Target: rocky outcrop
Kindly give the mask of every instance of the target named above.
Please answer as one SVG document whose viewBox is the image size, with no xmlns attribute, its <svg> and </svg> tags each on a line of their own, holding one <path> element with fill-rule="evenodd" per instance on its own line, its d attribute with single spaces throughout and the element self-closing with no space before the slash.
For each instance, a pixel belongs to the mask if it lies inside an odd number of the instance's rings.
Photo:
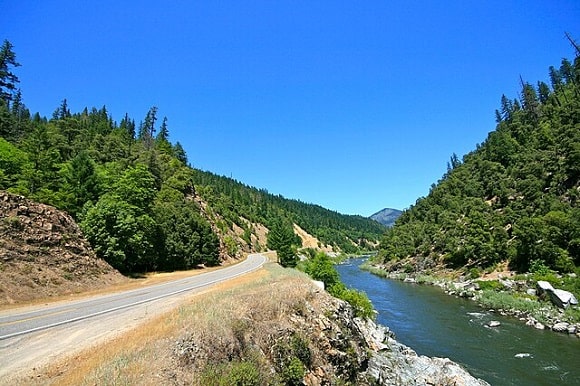
<svg viewBox="0 0 580 386">
<path fill-rule="evenodd" d="M 367 377 L 373 379 L 382 385 L 457 385 L 476 386 L 489 385 L 485 381 L 475 378 L 459 365 L 447 358 L 420 356 L 410 348 L 396 341 L 386 327 L 378 325 L 371 321 L 354 318 L 354 324 L 367 344 L 371 352 L 366 373 Z"/>
<path fill-rule="evenodd" d="M 20 196 L 0 191 L 0 304 L 10 304 L 58 295 L 89 290 L 127 280 L 104 261 L 96 257 L 74 220 L 67 214 L 51 206 L 37 203 Z"/>
</svg>

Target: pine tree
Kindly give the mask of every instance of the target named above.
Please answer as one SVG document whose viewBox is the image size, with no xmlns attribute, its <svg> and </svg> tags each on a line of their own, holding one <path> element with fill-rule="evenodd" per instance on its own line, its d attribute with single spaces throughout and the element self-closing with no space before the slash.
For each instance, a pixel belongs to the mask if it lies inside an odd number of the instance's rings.
<svg viewBox="0 0 580 386">
<path fill-rule="evenodd" d="M 153 106 L 147 113 L 144 123 L 142 121 L 139 132 L 139 137 L 145 144 L 147 148 L 151 148 L 155 134 L 155 123 L 157 119 L 157 107 Z"/>
<path fill-rule="evenodd" d="M 8 104 L 12 99 L 16 89 L 16 85 L 19 81 L 18 77 L 11 72 L 11 67 L 17 67 L 21 65 L 16 60 L 16 56 L 13 50 L 13 45 L 8 40 L 4 40 L 2 47 L 0 47 L 0 99 L 4 100 Z"/>
</svg>

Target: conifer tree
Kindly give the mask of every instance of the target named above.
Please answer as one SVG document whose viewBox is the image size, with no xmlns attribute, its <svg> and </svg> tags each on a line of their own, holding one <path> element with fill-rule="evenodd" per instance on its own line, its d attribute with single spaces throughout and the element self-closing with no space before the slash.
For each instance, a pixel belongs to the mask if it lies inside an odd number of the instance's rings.
<svg viewBox="0 0 580 386">
<path fill-rule="evenodd" d="M 7 40 L 5 40 L 0 48 L 0 99 L 4 100 L 8 104 L 12 99 L 16 89 L 16 85 L 19 81 L 18 77 L 12 72 L 11 67 L 17 67 L 21 65 L 16 60 L 16 56 L 13 50 L 13 45 Z"/>
</svg>

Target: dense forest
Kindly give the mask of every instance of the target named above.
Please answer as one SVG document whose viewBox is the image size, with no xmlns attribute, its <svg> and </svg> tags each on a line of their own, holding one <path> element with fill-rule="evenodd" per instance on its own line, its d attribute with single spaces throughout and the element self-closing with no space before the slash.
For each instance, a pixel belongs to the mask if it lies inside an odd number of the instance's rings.
<svg viewBox="0 0 580 386">
<path fill-rule="evenodd" d="M 485 269 L 506 261 L 512 269 L 526 272 L 532 264 L 561 272 L 571 272 L 580 266 L 580 182 L 580 52 L 577 45 L 570 39 L 576 51 L 574 62 L 563 59 L 559 68 L 549 67 L 550 84 L 541 81 L 534 85 L 520 79 L 521 93 L 515 100 L 502 95 L 500 108 L 495 112 L 497 125 L 484 142 L 461 159 L 454 154 L 450 160 L 446 174 L 432 186 L 428 195 L 417 200 L 397 221 L 395 226 L 386 232 L 380 244 L 380 251 L 375 261 L 379 263 L 395 264 L 411 257 L 417 269 L 424 269 L 442 264 L 449 267 L 466 267 L 477 270 Z"/>
<path fill-rule="evenodd" d="M 126 114 L 117 124 L 105 107 L 86 109 L 80 112 L 71 112 L 65 98 L 49 118 L 31 113 L 24 103 L 17 76 L 14 72 L 19 65 L 12 44 L 5 40 L 0 50 L 0 189 L 46 203 L 67 211 L 76 219 L 98 255 L 123 272 L 190 268 L 201 264 L 216 265 L 226 256 L 235 257 L 242 250 L 258 250 L 268 247 L 286 250 L 290 264 L 301 241 L 293 232 L 294 223 L 336 250 L 349 252 L 375 245 L 384 229 L 380 224 L 359 216 L 347 216 L 310 204 L 273 195 L 230 179 L 192 168 L 181 143 L 170 143 L 167 117 L 160 118 L 157 108 L 153 106 L 138 123 Z M 261 245 L 254 233 L 258 223 L 272 230 L 268 245 Z M 234 228 L 243 230 L 238 238 Z"/>
</svg>

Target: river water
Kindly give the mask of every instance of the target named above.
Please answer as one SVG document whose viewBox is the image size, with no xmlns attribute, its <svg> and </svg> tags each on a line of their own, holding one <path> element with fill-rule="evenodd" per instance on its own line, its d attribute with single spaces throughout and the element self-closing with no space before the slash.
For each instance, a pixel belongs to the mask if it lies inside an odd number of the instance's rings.
<svg viewBox="0 0 580 386">
<path fill-rule="evenodd" d="M 346 286 L 366 292 L 378 313 L 377 322 L 389 327 L 396 335 L 398 341 L 412 348 L 420 355 L 446 357 L 462 365 L 473 375 L 495 385 L 580 385 L 580 340 L 574 336 L 539 330 L 527 326 L 517 319 L 488 312 L 480 308 L 472 301 L 447 295 L 438 287 L 405 283 L 401 281 L 380 278 L 358 268 L 365 259 L 352 259 L 336 267 Z M 485 325 L 493 319 L 501 323 L 500 327 L 490 328 Z"/>
</svg>

